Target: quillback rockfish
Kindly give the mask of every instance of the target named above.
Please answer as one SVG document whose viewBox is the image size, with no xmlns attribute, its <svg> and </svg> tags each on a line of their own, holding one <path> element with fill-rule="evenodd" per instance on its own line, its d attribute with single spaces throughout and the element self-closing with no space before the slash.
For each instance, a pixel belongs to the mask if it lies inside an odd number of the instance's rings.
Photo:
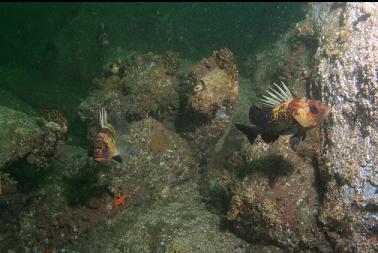
<svg viewBox="0 0 378 253">
<path fill-rule="evenodd" d="M 122 163 L 122 159 L 120 155 L 116 146 L 116 133 L 112 125 L 107 122 L 107 111 L 102 107 L 99 113 L 100 123 L 101 128 L 97 134 L 95 141 L 93 146 L 89 152 L 89 154 L 95 161 L 99 163 L 103 163 L 107 162 L 114 161 L 118 163 Z"/>
<path fill-rule="evenodd" d="M 278 139 L 280 135 L 294 134 L 290 139 L 290 147 L 295 151 L 297 151 L 299 144 L 305 139 L 306 131 L 307 131 L 318 126 L 321 122 L 329 117 L 331 113 L 331 109 L 322 102 L 318 100 L 295 97 L 283 82 L 281 87 L 275 83 L 276 89 L 270 88 L 271 91 L 267 90 L 267 95 L 264 95 L 261 100 L 262 107 L 254 105 L 251 106 L 249 112 L 249 120 L 253 125 L 234 124 L 238 129 L 245 134 L 251 143 L 253 143 L 258 135 L 267 143 L 271 143 Z"/>
</svg>

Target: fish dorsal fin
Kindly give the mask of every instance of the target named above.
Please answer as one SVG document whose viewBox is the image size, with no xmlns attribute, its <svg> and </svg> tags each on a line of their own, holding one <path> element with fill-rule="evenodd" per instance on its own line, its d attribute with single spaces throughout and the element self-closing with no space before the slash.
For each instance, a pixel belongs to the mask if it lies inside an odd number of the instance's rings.
<svg viewBox="0 0 378 253">
<path fill-rule="evenodd" d="M 102 129 L 103 128 L 106 126 L 107 122 L 107 114 L 106 110 L 102 107 L 100 111 L 99 112 L 100 125 Z"/>
<path fill-rule="evenodd" d="M 109 122 L 108 124 L 107 114 L 106 110 L 102 107 L 100 111 L 99 112 L 99 117 L 100 125 L 102 130 L 106 129 L 110 132 L 107 132 L 112 135 L 110 136 L 114 139 L 116 137 L 116 133 L 114 128 Z"/>
<path fill-rule="evenodd" d="M 281 81 L 281 83 L 282 87 L 281 87 L 275 83 L 274 84 L 276 88 L 277 89 L 270 88 L 266 91 L 267 95 L 263 95 L 261 99 L 261 103 L 264 107 L 268 107 L 273 108 L 279 105 L 284 102 L 289 101 L 293 99 L 293 95 L 292 93 L 286 85 Z"/>
</svg>

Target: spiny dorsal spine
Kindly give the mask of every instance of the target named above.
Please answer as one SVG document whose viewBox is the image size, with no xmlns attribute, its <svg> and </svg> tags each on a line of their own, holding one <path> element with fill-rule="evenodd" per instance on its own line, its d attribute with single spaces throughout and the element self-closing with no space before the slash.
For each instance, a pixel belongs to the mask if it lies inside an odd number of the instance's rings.
<svg viewBox="0 0 378 253">
<path fill-rule="evenodd" d="M 269 88 L 271 91 L 267 90 L 266 91 L 268 95 L 263 95 L 261 100 L 261 104 L 266 107 L 270 107 L 273 108 L 283 103 L 284 102 L 289 101 L 294 98 L 291 92 L 285 84 L 281 81 L 282 87 L 282 88 L 274 82 L 274 86 L 275 85 L 277 89 Z"/>
<path fill-rule="evenodd" d="M 101 128 L 104 128 L 107 123 L 107 114 L 106 110 L 102 107 L 100 111 L 99 112 L 100 124 Z"/>
<path fill-rule="evenodd" d="M 106 110 L 102 107 L 100 111 L 99 110 L 100 123 L 101 129 L 107 129 L 111 132 L 112 136 L 112 138 L 115 138 L 116 133 L 113 127 L 110 123 L 107 122 L 107 114 Z"/>
</svg>

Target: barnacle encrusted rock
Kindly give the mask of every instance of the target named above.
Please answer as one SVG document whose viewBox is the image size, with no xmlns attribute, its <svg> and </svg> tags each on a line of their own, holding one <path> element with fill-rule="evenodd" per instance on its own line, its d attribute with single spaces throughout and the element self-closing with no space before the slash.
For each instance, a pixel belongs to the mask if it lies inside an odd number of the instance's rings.
<svg viewBox="0 0 378 253">
<path fill-rule="evenodd" d="M 239 74 L 237 65 L 235 63 L 232 52 L 228 49 L 225 48 L 214 52 L 212 56 L 202 60 L 194 69 L 191 74 L 192 95 L 189 100 L 189 104 L 194 111 L 205 114 L 212 117 L 221 107 L 225 107 L 229 110 L 232 110 L 238 96 L 239 90 Z"/>
<path fill-rule="evenodd" d="M 165 55 L 156 55 L 152 53 L 141 54 L 135 53 L 130 54 L 127 59 L 119 60 L 119 59 L 109 63 L 105 66 L 99 78 L 95 78 L 94 82 L 97 87 L 90 94 L 81 104 L 79 108 L 79 114 L 82 120 L 91 123 L 98 121 L 98 111 L 103 106 L 107 111 L 109 116 L 116 121 L 124 122 L 126 119 L 130 121 L 143 119 L 148 116 L 153 116 L 159 119 L 173 121 L 179 106 L 178 83 L 176 72 L 180 61 L 179 57 L 176 53 L 168 51 Z"/>
<path fill-rule="evenodd" d="M 378 158 L 377 154 L 378 136 L 378 86 L 377 79 L 378 45 L 378 3 L 321 3 L 312 5 L 312 18 L 316 32 L 319 36 L 319 47 L 315 56 L 314 82 L 313 90 L 322 97 L 327 104 L 331 105 L 333 114 L 331 122 L 325 127 L 325 149 L 321 152 L 320 168 L 325 189 L 323 205 L 320 214 L 320 220 L 326 228 L 327 233 L 337 252 L 377 252 L 378 248 L 377 242 L 378 210 L 377 198 Z"/>
<path fill-rule="evenodd" d="M 292 151 L 287 144 L 288 138 L 282 137 L 270 146 L 262 142 L 260 138 L 252 145 L 243 146 L 242 151 L 233 153 L 228 162 L 228 166 L 233 168 L 233 180 L 229 180 L 227 184 L 220 184 L 220 191 L 227 192 L 230 203 L 228 214 L 228 219 L 230 220 L 236 234 L 248 241 L 254 243 L 272 244 L 288 250 L 300 251 L 306 248 L 316 248 L 322 252 L 329 251 L 330 247 L 317 223 L 318 203 L 317 189 L 314 184 L 315 176 L 310 159 L 305 160 Z"/>
<path fill-rule="evenodd" d="M 115 194 L 129 192 L 129 193 L 136 192 L 129 200 L 134 201 L 150 198 L 155 200 L 164 197 L 172 186 L 190 178 L 194 176 L 196 172 L 195 160 L 193 158 L 192 153 L 187 143 L 177 134 L 171 130 L 166 128 L 162 123 L 150 118 L 132 123 L 128 128 L 128 132 L 120 136 L 117 141 L 119 145 L 120 152 L 124 163 L 109 170 L 105 171 L 104 175 L 100 177 L 108 184 L 111 191 Z"/>
</svg>

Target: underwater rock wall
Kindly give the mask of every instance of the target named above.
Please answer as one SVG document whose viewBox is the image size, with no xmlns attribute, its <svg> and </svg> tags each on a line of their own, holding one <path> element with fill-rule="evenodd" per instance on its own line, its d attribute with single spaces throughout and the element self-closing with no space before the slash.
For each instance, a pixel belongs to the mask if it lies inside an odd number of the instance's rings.
<svg viewBox="0 0 378 253">
<path fill-rule="evenodd" d="M 332 108 L 333 117 L 319 129 L 312 131 L 297 154 L 306 160 L 300 161 L 288 150 L 282 150 L 278 155 L 289 162 L 296 169 L 285 175 L 277 175 L 277 179 L 269 183 L 264 183 L 264 176 L 249 174 L 258 168 L 259 158 L 254 157 L 248 166 L 248 158 L 251 154 L 264 153 L 275 147 L 276 143 L 269 147 L 259 147 L 257 143 L 248 147 L 243 147 L 239 154 L 235 153 L 228 166 L 234 173 L 243 175 L 243 180 L 232 180 L 226 175 L 221 178 L 219 187 L 231 200 L 228 212 L 228 218 L 232 223 L 237 234 L 248 241 L 260 243 L 272 243 L 280 247 L 299 251 L 309 249 L 322 252 L 377 252 L 377 194 L 378 190 L 377 141 L 378 118 L 377 109 L 377 77 L 378 45 L 377 41 L 378 5 L 374 3 L 317 3 L 308 5 L 308 16 L 278 41 L 270 52 L 265 51 L 247 59 L 244 63 L 253 81 L 262 84 L 255 89 L 259 92 L 274 81 L 287 80 L 289 85 L 299 95 L 320 99 Z M 298 202 L 301 198 L 295 191 L 304 187 L 303 183 L 314 186 L 304 191 L 310 193 L 309 189 L 318 194 L 318 198 L 306 197 L 306 202 Z M 271 169 L 285 169 L 281 164 L 265 164 Z M 283 186 L 285 195 L 291 195 L 290 199 L 279 195 L 276 190 Z M 311 228 L 313 233 L 303 233 L 301 226 Z M 304 215 L 299 209 L 314 211 Z M 288 188 L 294 181 L 298 189 Z M 313 169 L 319 177 L 310 175 Z M 288 205 L 291 200 L 297 200 L 292 206 Z M 316 215 L 316 219 L 311 221 L 311 215 Z M 297 173 L 303 173 L 299 179 Z"/>
<path fill-rule="evenodd" d="M 378 190 L 378 162 L 377 158 L 378 132 L 378 92 L 377 74 L 378 52 L 378 3 L 320 3 L 312 5 L 312 12 L 315 31 L 319 38 L 319 47 L 315 55 L 314 84 L 313 90 L 320 94 L 323 100 L 332 107 L 332 121 L 326 126 L 324 146 L 319 167 L 321 171 L 324 191 L 323 202 L 320 215 L 320 221 L 324 224 L 326 232 L 332 242 L 337 252 L 377 252 L 378 210 L 377 194 Z"/>
<path fill-rule="evenodd" d="M 209 180 L 210 193 L 222 192 L 229 201 L 227 216 L 236 234 L 250 243 L 259 245 L 275 245 L 286 251 L 303 252 L 332 252 L 332 248 L 318 223 L 319 203 L 318 175 L 313 166 L 313 158 L 316 157 L 321 147 L 319 127 L 308 132 L 306 138 L 297 152 L 290 150 L 288 136 L 282 136 L 276 141 L 269 145 L 265 143 L 259 138 L 251 145 L 245 138 L 245 143 L 227 159 L 226 167 L 229 173 L 225 173 L 221 176 Z M 305 19 L 285 34 L 269 49 L 246 57 L 242 64 L 246 69 L 252 81 L 252 88 L 259 96 L 275 82 L 284 81 L 297 96 L 308 97 L 307 89 L 311 81 L 311 70 L 313 66 L 313 56 L 317 46 L 317 41 L 312 29 L 312 23 L 311 19 Z M 247 101 L 248 107 L 258 101 Z M 232 137 L 237 139 L 239 132 Z"/>
</svg>

